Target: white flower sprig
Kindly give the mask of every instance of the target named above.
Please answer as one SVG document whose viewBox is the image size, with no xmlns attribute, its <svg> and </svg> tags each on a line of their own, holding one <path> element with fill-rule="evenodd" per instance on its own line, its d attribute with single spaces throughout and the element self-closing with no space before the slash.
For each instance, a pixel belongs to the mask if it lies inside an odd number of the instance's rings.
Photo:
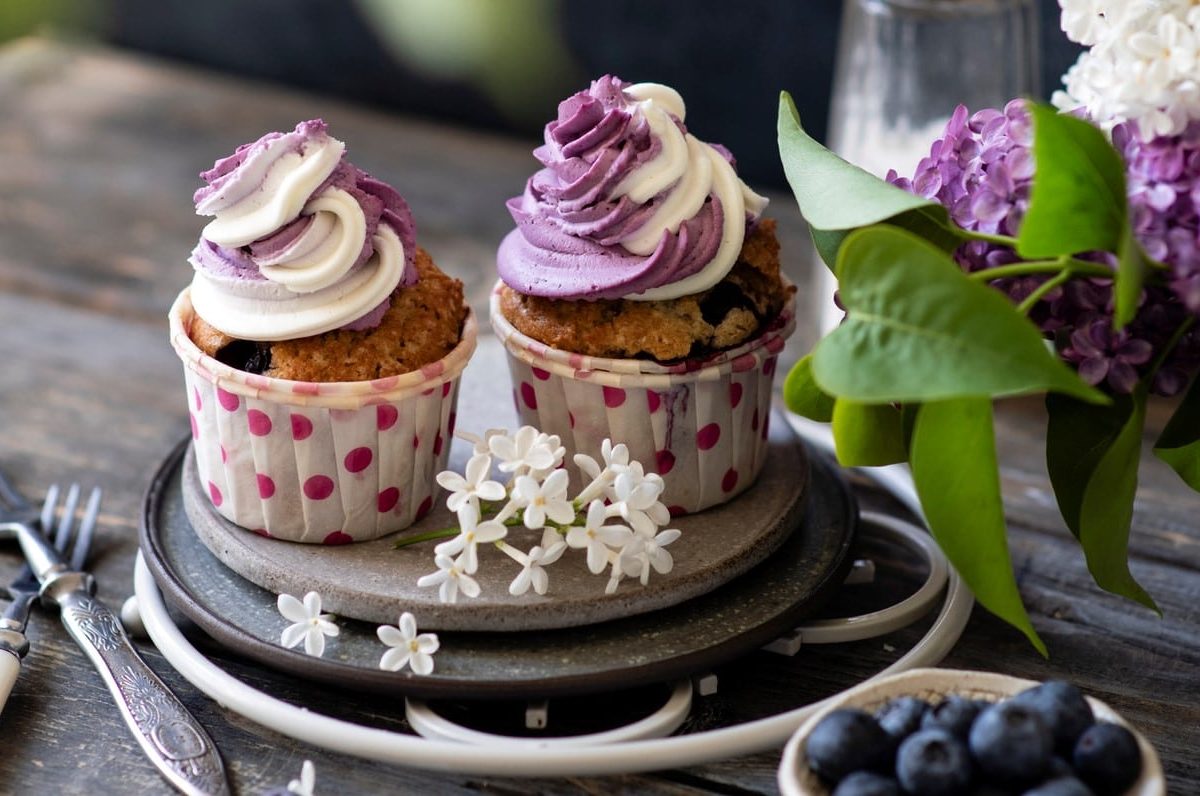
<svg viewBox="0 0 1200 796">
<path fill-rule="evenodd" d="M 336 637 L 339 633 L 339 628 L 333 621 L 333 614 L 321 614 L 322 598 L 316 591 L 310 591 L 304 597 L 302 601 L 289 594 L 279 594 L 277 600 L 277 607 L 282 616 L 293 623 L 284 629 L 281 635 L 281 643 L 284 647 L 293 648 L 303 641 L 306 654 L 316 657 L 322 657 L 325 647 L 325 636 Z"/>
<path fill-rule="evenodd" d="M 1136 121 L 1142 138 L 1180 134 L 1192 120 L 1200 119 L 1200 6 L 1190 0 L 1060 0 L 1062 26 L 1069 38 L 1089 47 L 1064 76 L 1065 91 L 1054 92 L 1053 103 L 1063 110 L 1083 107 L 1091 118 L 1106 129 L 1122 121 Z"/>
<path fill-rule="evenodd" d="M 379 668 L 388 671 L 398 671 L 408 664 L 415 675 L 427 675 L 433 672 L 434 666 L 433 656 L 440 647 L 438 635 L 430 633 L 418 634 L 416 620 L 411 612 L 403 612 L 400 617 L 398 626 L 382 625 L 377 628 L 377 634 L 381 642 L 390 647 L 380 659 Z"/>
<path fill-rule="evenodd" d="M 573 461 L 588 481 L 573 499 L 569 497 L 569 476 L 563 465 L 565 450 L 560 438 L 527 425 L 512 433 L 490 428 L 483 437 L 459 434 L 475 446 L 464 476 L 449 471 L 438 474 L 437 482 L 451 491 L 446 504 L 458 517 L 458 527 L 413 538 L 413 543 L 436 537 L 447 538 L 434 549 L 437 570 L 418 579 L 419 587 L 438 587 L 442 603 L 455 603 L 460 594 L 472 599 L 482 592 L 474 576 L 481 565 L 479 545 L 488 542 L 522 566 L 509 588 L 511 595 L 546 594 L 551 586 L 547 569 L 571 549 L 586 551 L 587 568 L 594 574 L 609 573 L 605 592 L 612 593 L 626 577 L 647 585 L 651 573 L 668 574 L 675 562 L 665 547 L 681 537 L 677 529 L 660 530 L 670 522 L 670 513 L 661 501 L 664 485 L 661 476 L 646 472 L 641 462 L 631 461 L 627 446 L 603 440 L 599 461 L 585 454 L 576 454 Z M 542 532 L 526 553 L 513 545 L 514 537 L 524 530 Z M 508 477 L 506 485 L 489 479 L 493 467 Z"/>
<path fill-rule="evenodd" d="M 314 796 L 315 780 L 315 768 L 313 764 L 310 760 L 305 760 L 302 765 L 300 777 L 289 782 L 287 786 L 287 792 L 296 796 Z"/>
</svg>

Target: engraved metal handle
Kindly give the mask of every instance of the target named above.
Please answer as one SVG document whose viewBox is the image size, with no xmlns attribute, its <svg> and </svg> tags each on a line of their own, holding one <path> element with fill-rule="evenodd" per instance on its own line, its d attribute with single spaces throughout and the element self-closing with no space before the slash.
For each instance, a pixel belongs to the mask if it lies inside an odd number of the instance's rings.
<svg viewBox="0 0 1200 796">
<path fill-rule="evenodd" d="M 144 751 L 165 778 L 185 794 L 230 794 L 221 761 L 211 738 L 136 652 L 110 609 L 83 589 L 54 595 L 65 627 L 95 665 L 116 701 L 123 717 Z"/>
</svg>

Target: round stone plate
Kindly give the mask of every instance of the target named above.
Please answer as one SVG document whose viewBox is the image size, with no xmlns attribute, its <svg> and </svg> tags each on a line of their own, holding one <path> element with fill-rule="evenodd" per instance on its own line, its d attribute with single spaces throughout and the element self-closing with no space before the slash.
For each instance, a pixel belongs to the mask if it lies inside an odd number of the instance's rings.
<svg viewBox="0 0 1200 796">
<path fill-rule="evenodd" d="M 807 500 L 799 524 L 772 556 L 745 574 L 681 604 L 648 613 L 579 627 L 531 632 L 441 632 L 434 673 L 427 676 L 380 671 L 377 664 L 386 648 L 377 640 L 376 624 L 339 618 L 340 636 L 329 639 L 324 658 L 315 658 L 279 645 L 280 635 L 288 622 L 276 611 L 276 595 L 244 579 L 216 559 L 193 531 L 184 507 L 183 466 L 187 445 L 184 441 L 165 460 L 150 487 L 143 508 L 140 543 L 147 564 L 167 599 L 218 643 L 255 660 L 303 678 L 370 691 L 432 698 L 543 697 L 610 690 L 672 680 L 705 670 L 761 647 L 813 614 L 839 586 L 850 563 L 848 556 L 858 512 L 845 484 L 826 461 L 813 459 Z M 745 532 L 745 520 L 735 511 L 724 527 L 731 536 Z M 392 625 L 409 605 L 396 603 L 387 621 Z M 757 487 L 732 505 L 753 502 Z M 418 622 L 425 630 L 424 609 L 417 609 Z"/>
<path fill-rule="evenodd" d="M 456 517 L 444 507 L 445 492 L 438 495 L 435 510 L 410 528 L 377 540 L 341 546 L 310 545 L 265 538 L 231 523 L 214 510 L 197 477 L 192 455 L 186 456 L 182 476 L 184 504 L 191 527 L 216 558 L 242 577 L 274 593 L 300 595 L 314 590 L 322 594 L 324 610 L 369 622 L 394 624 L 401 608 L 414 612 L 423 627 L 437 630 L 522 631 L 582 626 L 661 609 L 694 598 L 744 573 L 768 557 L 800 523 L 808 493 L 809 466 L 803 445 L 782 416 L 771 421 L 767 461 L 755 484 L 731 502 L 694 515 L 675 518 L 670 525 L 683 533 L 668 549 L 675 562 L 667 575 L 653 573 L 645 587 L 635 579 L 625 579 L 613 594 L 605 594 L 608 575 L 588 572 L 584 550 L 569 550 L 549 569 L 550 593 L 512 596 L 507 589 L 521 567 L 499 549 L 481 544 L 479 570 L 474 576 L 481 588 L 480 597 L 443 605 L 435 588 L 418 588 L 419 577 L 434 572 L 434 541 L 394 549 L 396 539 L 457 526 Z M 501 350 L 494 356 L 476 356 L 464 374 L 460 403 L 474 430 L 514 427 L 514 413 L 507 401 L 496 402 L 494 384 L 508 381 Z M 508 541 L 523 551 L 541 542 L 541 531 L 511 528 Z M 456 439 L 451 449 L 450 468 L 461 473 L 471 453 L 471 445 Z"/>
</svg>

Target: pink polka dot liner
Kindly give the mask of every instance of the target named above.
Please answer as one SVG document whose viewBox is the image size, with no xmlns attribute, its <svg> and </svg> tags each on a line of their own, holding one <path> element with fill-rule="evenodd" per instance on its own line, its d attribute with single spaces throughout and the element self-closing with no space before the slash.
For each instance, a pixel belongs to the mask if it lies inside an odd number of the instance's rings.
<svg viewBox="0 0 1200 796">
<path fill-rule="evenodd" d="M 560 436 L 568 451 L 568 463 L 575 452 L 594 454 L 605 437 L 628 445 L 631 457 L 662 475 L 666 484 L 662 501 L 676 514 L 696 512 L 727 501 L 752 485 L 766 459 L 773 379 L 778 355 L 795 327 L 794 301 L 790 303 L 760 336 L 740 346 L 708 357 L 664 365 L 650 360 L 600 358 L 552 348 L 521 333 L 501 314 L 498 283 L 490 305 L 491 324 L 507 350 L 515 404 L 521 422 Z"/>
<path fill-rule="evenodd" d="M 474 313 L 468 313 L 460 343 L 446 357 L 415 372 L 371 381 L 316 383 L 276 379 L 236 370 L 200 352 L 187 334 L 195 314 L 186 288 L 176 300 L 169 315 L 171 343 L 184 364 L 194 452 L 201 480 L 216 510 L 230 521 L 260 535 L 305 543 L 340 544 L 373 539 L 407 527 L 431 509 L 437 489 L 435 474 L 445 468 L 455 417 L 459 378 L 476 345 L 477 327 Z"/>
</svg>

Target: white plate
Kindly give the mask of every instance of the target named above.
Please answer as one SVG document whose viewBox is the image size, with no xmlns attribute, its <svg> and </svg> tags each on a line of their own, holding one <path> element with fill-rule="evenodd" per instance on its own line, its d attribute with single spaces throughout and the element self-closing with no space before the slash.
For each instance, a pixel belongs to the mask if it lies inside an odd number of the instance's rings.
<svg viewBox="0 0 1200 796">
<path fill-rule="evenodd" d="M 829 791 L 808 768 L 804 752 L 804 742 L 815 726 L 829 713 L 839 708 L 854 707 L 873 712 L 891 699 L 902 696 L 917 696 L 928 700 L 950 694 L 995 701 L 1012 696 L 1039 684 L 1035 681 L 989 672 L 930 668 L 911 670 L 866 683 L 844 692 L 837 698 L 826 703 L 807 719 L 786 744 L 777 777 L 779 787 L 784 796 L 828 796 Z M 1096 699 L 1087 697 L 1097 719 L 1122 725 L 1131 730 L 1138 741 L 1143 763 L 1141 775 L 1125 796 L 1162 796 L 1166 793 L 1164 776 L 1158 756 L 1149 742 L 1110 707 Z"/>
</svg>

